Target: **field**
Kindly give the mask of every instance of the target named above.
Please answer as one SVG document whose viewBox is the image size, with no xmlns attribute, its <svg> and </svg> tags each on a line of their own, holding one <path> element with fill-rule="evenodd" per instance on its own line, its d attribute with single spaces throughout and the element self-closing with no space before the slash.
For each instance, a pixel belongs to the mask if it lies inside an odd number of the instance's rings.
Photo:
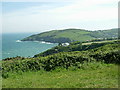
<svg viewBox="0 0 120 90">
<path fill-rule="evenodd" d="M 41 33 L 30 36 L 23 39 L 21 40 L 24 41 L 42 41 L 54 43 L 62 43 L 69 42 L 69 43 L 74 41 L 78 41 L 82 42 L 88 40 L 98 39 L 102 38 L 100 39 L 110 38 L 114 38 L 118 37 L 118 29 L 104 30 L 92 31 L 81 29 L 65 29 L 63 30 L 53 30 L 46 32 Z"/>
<path fill-rule="evenodd" d="M 107 42 L 113 42 L 118 40 L 106 40 L 104 41 L 98 41 L 94 42 L 82 43 L 82 45 L 89 45 L 93 43 L 107 43 L 105 42 L 109 43 Z"/>
<path fill-rule="evenodd" d="M 11 73 L 9 78 L 5 79 L 2 80 L 2 87 L 5 88 L 118 88 L 118 66 L 113 64 L 104 64 L 96 63 L 92 63 L 88 65 L 87 64 L 87 68 L 86 66 L 81 69 L 76 69 L 72 67 L 67 70 L 66 69 L 58 68 L 57 69 L 50 72 L 42 71 L 33 72 L 15 73 Z"/>
</svg>

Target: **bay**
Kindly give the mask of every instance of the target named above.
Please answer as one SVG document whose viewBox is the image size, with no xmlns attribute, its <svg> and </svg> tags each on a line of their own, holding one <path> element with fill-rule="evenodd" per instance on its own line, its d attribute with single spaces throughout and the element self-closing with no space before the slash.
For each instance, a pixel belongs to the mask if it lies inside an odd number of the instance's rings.
<svg viewBox="0 0 120 90">
<path fill-rule="evenodd" d="M 10 57 L 22 56 L 25 57 L 33 57 L 34 55 L 47 50 L 59 44 L 55 43 L 48 43 L 44 42 L 30 41 L 26 41 L 22 42 L 24 41 L 21 42 L 20 40 L 28 36 L 32 35 L 32 33 L 10 33 L 12 34 L 8 33 L 10 34 L 6 33 L 8 34 L 2 34 L 2 57 L 0 59 L 4 59 Z"/>
</svg>

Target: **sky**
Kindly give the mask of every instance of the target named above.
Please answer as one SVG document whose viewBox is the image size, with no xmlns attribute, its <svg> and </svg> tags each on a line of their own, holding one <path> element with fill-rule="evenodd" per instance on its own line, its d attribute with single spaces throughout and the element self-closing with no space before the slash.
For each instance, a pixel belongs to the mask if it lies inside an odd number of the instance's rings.
<svg viewBox="0 0 120 90">
<path fill-rule="evenodd" d="M 38 0 L 15 0 L 10 0 L 2 0 L 4 1 L 0 2 L 0 8 L 2 8 L 2 10 L 0 13 L 1 16 L 2 14 L 2 17 L 0 21 L 0 25 L 2 25 L 2 32 L 5 33 L 27 32 L 43 32 L 53 30 L 59 30 L 69 28 L 76 28 L 90 30 L 100 30 L 116 28 L 118 27 L 118 1 L 120 0 L 65 0 L 67 1 L 59 0 L 39 0 L 39 3 Z"/>
</svg>

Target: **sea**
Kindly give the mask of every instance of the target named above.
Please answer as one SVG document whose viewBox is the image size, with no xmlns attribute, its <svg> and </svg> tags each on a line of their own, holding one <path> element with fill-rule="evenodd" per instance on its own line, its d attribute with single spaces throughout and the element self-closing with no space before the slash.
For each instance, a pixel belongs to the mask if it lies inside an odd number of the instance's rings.
<svg viewBox="0 0 120 90">
<path fill-rule="evenodd" d="M 4 33 L 3 35 L 2 33 L 2 38 L 0 38 L 1 43 L 2 43 L 0 46 L 1 47 L 0 50 L 1 48 L 0 57 L 1 55 L 0 60 L 1 60 L 6 58 L 19 56 L 26 57 L 32 57 L 36 54 L 43 52 L 53 47 L 59 45 L 56 43 L 52 43 L 41 41 L 19 41 L 22 39 L 31 35 L 33 34 L 31 33 Z M 2 45 L 2 48 L 1 46 Z"/>
</svg>

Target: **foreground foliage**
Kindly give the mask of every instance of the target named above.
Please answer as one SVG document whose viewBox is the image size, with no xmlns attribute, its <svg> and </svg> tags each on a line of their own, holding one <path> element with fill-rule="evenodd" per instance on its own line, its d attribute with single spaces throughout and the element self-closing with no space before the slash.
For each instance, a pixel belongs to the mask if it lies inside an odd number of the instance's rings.
<svg viewBox="0 0 120 90">
<path fill-rule="evenodd" d="M 18 57 L 5 59 L 6 60 L 1 61 L 2 65 L 2 77 L 3 82 L 2 87 L 5 88 L 117 88 L 118 86 L 118 66 L 120 63 L 120 49 L 119 44 L 118 42 L 102 43 L 95 43 L 88 45 L 82 45 L 82 47 L 81 48 L 81 43 L 77 42 L 71 43 L 71 46 L 67 47 L 58 47 L 58 49 L 62 51 L 53 54 L 53 51 L 51 54 L 53 55 L 46 54 L 44 57 L 39 55 L 35 57 L 31 58 Z M 80 50 L 81 51 L 76 51 L 76 50 Z"/>
<path fill-rule="evenodd" d="M 77 67 L 69 67 L 69 69 L 60 68 L 56 68 L 56 69 L 50 72 L 45 72 L 47 71 L 41 70 L 36 72 L 32 71 L 31 72 L 27 72 L 11 73 L 9 71 L 9 78 L 5 79 L 3 77 L 2 87 L 5 88 L 118 88 L 118 66 L 113 64 L 107 64 L 95 62 L 93 63 L 85 63 L 85 65 L 80 69 L 75 68 Z"/>
<path fill-rule="evenodd" d="M 69 52 L 63 52 L 51 55 L 44 57 L 28 58 L 23 59 L 19 60 L 15 60 L 3 61 L 2 64 L 2 74 L 3 78 L 7 78 L 9 77 L 8 73 L 11 72 L 17 72 L 22 71 L 20 72 L 33 71 L 37 71 L 41 70 L 50 71 L 56 69 L 58 67 L 62 67 L 67 69 L 72 66 L 74 66 L 78 68 L 80 68 L 85 65 L 83 64 L 86 62 L 88 63 L 97 61 L 101 62 L 108 63 L 120 64 L 120 51 L 119 44 L 109 44 L 102 46 L 98 48 L 92 49 L 90 49 L 86 51 L 83 51 L 79 52 L 81 51 Z"/>
</svg>

